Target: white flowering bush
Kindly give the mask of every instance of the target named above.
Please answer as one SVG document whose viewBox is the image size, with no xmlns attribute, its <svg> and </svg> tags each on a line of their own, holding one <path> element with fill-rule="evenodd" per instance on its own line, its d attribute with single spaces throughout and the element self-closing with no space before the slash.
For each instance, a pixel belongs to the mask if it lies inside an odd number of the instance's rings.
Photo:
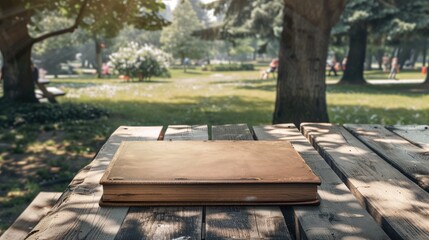
<svg viewBox="0 0 429 240">
<path fill-rule="evenodd" d="M 127 76 L 131 78 L 137 78 L 141 80 L 151 79 L 151 77 L 158 76 L 162 76 L 169 77 L 170 75 L 168 71 L 169 64 L 173 58 L 170 55 L 152 46 L 148 45 L 141 46 L 137 43 L 131 41 L 127 46 L 119 49 L 119 51 L 114 53 L 109 56 L 110 60 L 109 64 L 120 74 Z"/>
</svg>

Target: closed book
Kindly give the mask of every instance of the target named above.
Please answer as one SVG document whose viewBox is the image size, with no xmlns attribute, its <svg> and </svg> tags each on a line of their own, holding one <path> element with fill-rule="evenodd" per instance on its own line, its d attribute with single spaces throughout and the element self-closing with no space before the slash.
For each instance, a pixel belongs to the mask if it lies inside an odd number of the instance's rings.
<svg viewBox="0 0 429 240">
<path fill-rule="evenodd" d="M 175 205 L 280 205 L 303 204 L 318 204 L 317 187 L 320 183 L 320 179 L 315 175 L 289 142 L 285 141 L 150 141 L 143 142 L 134 141 L 130 142 L 122 142 L 113 159 L 109 165 L 100 182 L 103 187 L 103 194 L 99 204 L 109 206 L 152 206 Z"/>
</svg>

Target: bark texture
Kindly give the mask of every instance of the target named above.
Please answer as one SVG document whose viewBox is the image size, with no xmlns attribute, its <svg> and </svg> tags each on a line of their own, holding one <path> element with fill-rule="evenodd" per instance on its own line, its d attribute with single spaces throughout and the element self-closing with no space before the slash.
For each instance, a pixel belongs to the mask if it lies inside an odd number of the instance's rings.
<svg viewBox="0 0 429 240">
<path fill-rule="evenodd" d="M 280 46 L 276 101 L 273 119 L 273 124 L 292 122 L 297 126 L 302 122 L 329 122 L 327 111 L 326 100 L 325 68 L 327 56 L 330 31 L 333 25 L 337 22 L 344 7 L 344 0 L 323 0 L 319 1 L 305 0 L 285 0 L 283 27 Z"/>
<path fill-rule="evenodd" d="M 49 38 L 74 31 L 82 21 L 84 12 L 89 0 L 84 0 L 73 25 L 67 28 L 47 33 L 38 37 L 34 38 L 29 35 L 28 27 L 32 14 L 32 9 L 27 9 L 18 1 L 16 1 L 16 11 L 7 11 L 0 19 L 0 51 L 2 52 L 4 60 L 3 83 L 3 98 L 9 101 L 18 102 L 37 102 L 35 95 L 35 84 L 32 78 L 31 69 L 31 51 L 34 44 Z M 14 7 L 10 6 L 12 10 Z"/>
<path fill-rule="evenodd" d="M 31 75 L 31 59 L 32 39 L 28 33 L 27 23 L 28 19 L 27 16 L 18 17 L 15 21 L 10 21 L 11 26 L 8 28 L 0 28 L 0 51 L 2 52 L 4 60 L 4 66 L 3 77 L 4 81 L 3 86 L 3 98 L 9 101 L 22 102 L 37 102 L 37 98 L 35 97 L 34 84 Z"/>
<path fill-rule="evenodd" d="M 358 24 L 352 27 L 349 34 L 349 50 L 347 60 L 346 68 L 340 82 L 343 84 L 350 84 L 361 85 L 366 84 L 364 77 L 364 65 L 366 56 L 367 36 L 367 26 L 364 24 Z"/>
</svg>

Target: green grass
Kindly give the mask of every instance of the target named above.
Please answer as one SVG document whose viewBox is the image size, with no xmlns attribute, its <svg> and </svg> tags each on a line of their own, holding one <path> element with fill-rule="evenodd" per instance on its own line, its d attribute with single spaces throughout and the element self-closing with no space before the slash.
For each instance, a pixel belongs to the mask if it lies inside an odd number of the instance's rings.
<svg viewBox="0 0 429 240">
<path fill-rule="evenodd" d="M 68 94 L 57 99 L 62 103 L 88 103 L 97 105 L 108 110 L 110 116 L 95 120 L 78 120 L 41 124 L 28 124 L 15 128 L 0 129 L 0 233 L 6 229 L 39 191 L 62 191 L 79 169 L 88 164 L 106 139 L 118 126 L 123 125 L 215 124 L 240 123 L 248 123 L 252 125 L 271 124 L 274 107 L 276 84 L 275 79 L 259 80 L 259 71 L 243 72 L 203 72 L 195 69 L 185 73 L 181 70 L 172 70 L 172 78 L 166 79 L 156 78 L 149 82 L 126 82 L 116 79 L 57 79 L 52 81 L 51 85 L 63 88 Z M 413 124 L 428 124 L 429 114 L 429 91 L 417 85 L 346 86 L 340 85 L 329 85 L 327 92 L 328 110 L 331 121 L 335 123 Z M 417 78 L 422 74 L 418 72 L 404 72 L 398 78 Z M 383 77 L 383 72 L 368 72 L 366 76 Z"/>
<path fill-rule="evenodd" d="M 64 102 L 94 103 L 108 109 L 111 114 L 107 124 L 113 128 L 122 125 L 157 125 L 180 124 L 219 124 L 234 123 L 267 124 L 271 123 L 275 97 L 275 79 L 263 80 L 258 79 L 258 71 L 246 72 L 203 72 L 194 70 L 184 73 L 180 70 L 173 70 L 171 79 L 155 79 L 149 82 L 134 82 L 128 83 L 115 79 L 95 80 L 63 79 L 54 81 L 54 85 L 65 88 L 68 93 L 66 97 L 60 99 Z M 391 86 L 387 85 L 377 86 L 344 86 L 330 85 L 327 92 L 328 108 L 331 121 L 337 123 L 353 122 L 391 124 L 422 124 L 427 123 L 428 115 L 427 103 L 429 99 L 427 92 L 421 92 L 418 86 L 409 85 Z M 385 74 L 377 71 L 370 71 L 366 76 L 381 76 Z M 418 77 L 422 73 L 409 71 L 407 77 Z"/>
</svg>

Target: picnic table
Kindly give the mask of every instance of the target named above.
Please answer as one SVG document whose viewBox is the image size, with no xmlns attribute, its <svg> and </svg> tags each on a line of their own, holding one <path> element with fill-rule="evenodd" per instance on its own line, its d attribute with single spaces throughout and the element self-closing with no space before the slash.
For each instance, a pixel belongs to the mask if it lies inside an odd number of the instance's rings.
<svg viewBox="0 0 429 240">
<path fill-rule="evenodd" d="M 303 123 L 299 131 L 293 124 L 262 126 L 250 126 L 243 124 L 213 126 L 119 127 L 107 141 L 90 164 L 80 171 L 62 194 L 55 193 L 35 198 L 36 206 L 32 203 L 1 239 L 17 239 L 21 238 L 32 239 L 350 239 L 429 239 L 429 126 L 404 126 L 358 125 L 348 124 L 344 126 L 315 123 Z M 99 184 L 100 179 L 122 141 L 198 141 L 210 140 L 288 140 L 323 182 L 317 191 L 321 201 L 320 206 L 182 206 L 160 207 L 100 207 L 98 203 L 102 194 L 102 188 Z M 36 217 L 37 209 L 42 209 L 46 215 L 39 221 Z"/>
<path fill-rule="evenodd" d="M 63 96 L 66 94 L 63 90 L 55 87 L 47 87 L 47 85 L 51 82 L 47 79 L 42 78 L 44 79 L 39 79 L 38 83 L 36 84 L 38 88 L 39 89 L 35 89 L 35 92 L 36 98 L 40 100 L 45 99 L 50 99 L 51 102 L 56 102 L 54 97 Z"/>
</svg>

